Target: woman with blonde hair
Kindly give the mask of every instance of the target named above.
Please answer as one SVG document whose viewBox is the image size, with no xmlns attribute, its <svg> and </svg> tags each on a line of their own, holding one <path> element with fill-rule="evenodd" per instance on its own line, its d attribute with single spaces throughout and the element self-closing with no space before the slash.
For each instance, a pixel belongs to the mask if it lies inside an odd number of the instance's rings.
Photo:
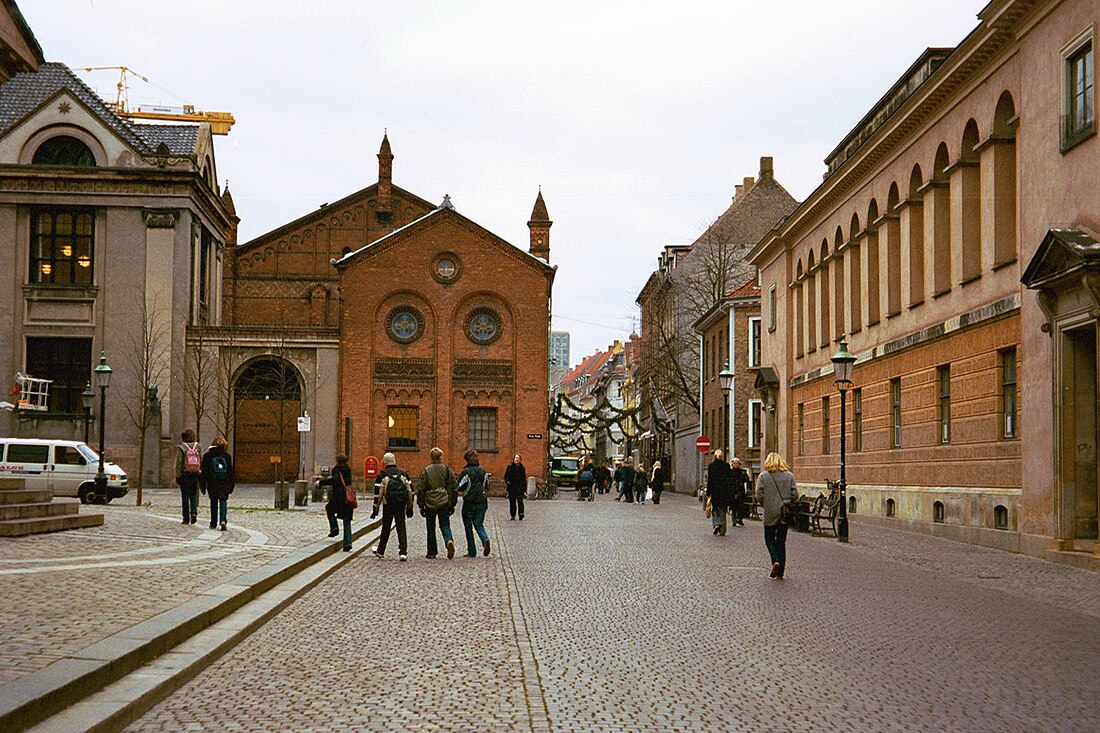
<svg viewBox="0 0 1100 733">
<path fill-rule="evenodd" d="M 779 579 L 784 577 L 786 561 L 786 541 L 788 526 L 782 519 L 782 508 L 797 499 L 797 491 L 795 479 L 789 467 L 778 453 L 772 452 L 766 458 L 762 471 L 757 478 L 755 494 L 757 502 L 762 505 L 765 541 L 772 563 L 770 578 Z"/>
</svg>

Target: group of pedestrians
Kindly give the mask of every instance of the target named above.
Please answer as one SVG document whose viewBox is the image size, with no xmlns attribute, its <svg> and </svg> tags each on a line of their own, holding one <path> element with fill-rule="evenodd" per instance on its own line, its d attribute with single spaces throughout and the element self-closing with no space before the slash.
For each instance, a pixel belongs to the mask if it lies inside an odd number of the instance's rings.
<svg viewBox="0 0 1100 733">
<path fill-rule="evenodd" d="M 636 469 L 631 458 L 624 460 L 620 466 L 616 467 L 612 479 L 614 489 L 617 493 L 616 500 L 628 503 L 644 504 L 648 497 L 654 505 L 659 505 L 666 481 L 666 475 L 659 459 L 654 461 L 648 474 L 640 464 Z"/>
<path fill-rule="evenodd" d="M 477 452 L 469 449 L 464 456 L 466 464 L 458 475 L 443 462 L 443 451 L 437 447 L 430 451 L 430 462 L 413 482 L 406 470 L 399 467 L 394 453 L 386 452 L 383 457 L 383 468 L 375 480 L 371 518 L 382 515 L 381 535 L 373 554 L 379 558 L 384 557 L 392 531 L 397 533 L 399 561 L 408 560 L 407 519 L 412 518 L 417 507 L 425 521 L 427 540 L 427 558 L 432 559 L 439 556 L 438 527 L 448 559 L 453 559 L 456 549 L 449 520 L 462 497 L 461 515 L 465 531 L 467 557 L 477 557 L 477 539 L 485 556 L 491 553 L 491 542 L 484 525 L 488 502 L 489 475 L 480 464 Z M 346 455 L 339 455 L 332 476 L 324 481 L 330 486 L 330 499 L 326 507 L 330 525 L 330 538 L 338 535 L 337 519 L 343 522 L 343 550 L 352 550 L 351 523 L 355 508 L 348 500 L 346 487 L 351 486 L 351 474 Z M 518 454 L 506 473 L 513 516 L 523 517 L 522 495 L 513 497 L 513 486 L 526 483 L 526 471 Z"/>
<path fill-rule="evenodd" d="M 185 429 L 181 435 L 181 442 L 177 447 L 176 480 L 181 492 L 182 524 L 187 525 L 197 523 L 199 500 L 199 493 L 209 496 L 211 513 L 210 528 L 227 531 L 227 502 L 235 487 L 235 476 L 232 457 L 228 454 L 228 442 L 222 438 L 215 438 L 206 450 L 202 450 L 192 429 Z"/>
<path fill-rule="evenodd" d="M 706 493 L 710 503 L 710 516 L 713 528 L 713 534 L 725 536 L 727 531 L 727 514 L 732 515 L 732 524 L 743 526 L 747 510 L 746 503 L 747 491 L 751 484 L 749 474 L 742 466 L 739 458 L 734 457 L 730 463 L 726 463 L 723 450 L 714 450 L 713 459 L 707 469 Z"/>
</svg>

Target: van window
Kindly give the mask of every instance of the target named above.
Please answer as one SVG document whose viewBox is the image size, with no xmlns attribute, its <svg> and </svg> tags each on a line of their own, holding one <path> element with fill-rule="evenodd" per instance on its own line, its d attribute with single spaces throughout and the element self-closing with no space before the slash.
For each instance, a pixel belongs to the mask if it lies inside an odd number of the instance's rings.
<svg viewBox="0 0 1100 733">
<path fill-rule="evenodd" d="M 97 463 L 99 459 L 98 454 L 86 444 L 82 443 L 77 445 L 77 450 L 86 458 L 89 463 Z"/>
<path fill-rule="evenodd" d="M 44 464 L 48 463 L 49 445 L 31 445 L 14 443 L 9 446 L 7 461 L 11 463 Z"/>
<path fill-rule="evenodd" d="M 70 446 L 55 446 L 54 451 L 54 463 L 66 465 L 87 465 L 87 461 L 77 448 Z"/>
</svg>

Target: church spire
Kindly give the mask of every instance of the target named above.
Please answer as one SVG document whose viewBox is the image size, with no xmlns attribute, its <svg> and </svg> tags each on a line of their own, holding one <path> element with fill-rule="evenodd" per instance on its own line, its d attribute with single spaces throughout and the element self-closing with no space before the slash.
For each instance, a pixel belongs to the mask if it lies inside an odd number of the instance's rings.
<svg viewBox="0 0 1100 733">
<path fill-rule="evenodd" d="M 377 156 L 379 161 L 378 184 L 378 201 L 380 209 L 389 210 L 391 204 L 392 188 L 392 178 L 393 156 L 388 138 L 388 130 L 386 130 Z"/>
<path fill-rule="evenodd" d="M 549 262 L 550 245 L 549 240 L 549 231 L 552 225 L 540 187 L 528 224 L 530 232 L 530 243 L 529 252 L 533 255 Z"/>
</svg>

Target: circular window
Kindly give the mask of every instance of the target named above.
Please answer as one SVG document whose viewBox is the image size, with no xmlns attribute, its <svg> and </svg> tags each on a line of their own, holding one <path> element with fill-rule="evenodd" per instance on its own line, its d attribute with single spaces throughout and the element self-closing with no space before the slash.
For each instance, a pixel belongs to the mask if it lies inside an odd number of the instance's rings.
<svg viewBox="0 0 1100 733">
<path fill-rule="evenodd" d="M 410 343 L 418 339 L 422 333 L 423 327 L 423 320 L 419 311 L 409 306 L 403 306 L 394 309 L 387 315 L 386 329 L 389 336 L 394 340 L 400 343 Z"/>
<path fill-rule="evenodd" d="M 457 280 L 460 274 L 460 264 L 457 256 L 449 252 L 445 252 L 440 254 L 433 260 L 431 272 L 433 277 L 438 281 L 445 284 L 451 283 Z"/>
<path fill-rule="evenodd" d="M 467 319 L 466 328 L 468 337 L 477 344 L 486 345 L 493 343 L 499 338 L 501 331 L 500 319 L 496 312 L 488 308 L 479 308 L 471 312 Z"/>
</svg>

